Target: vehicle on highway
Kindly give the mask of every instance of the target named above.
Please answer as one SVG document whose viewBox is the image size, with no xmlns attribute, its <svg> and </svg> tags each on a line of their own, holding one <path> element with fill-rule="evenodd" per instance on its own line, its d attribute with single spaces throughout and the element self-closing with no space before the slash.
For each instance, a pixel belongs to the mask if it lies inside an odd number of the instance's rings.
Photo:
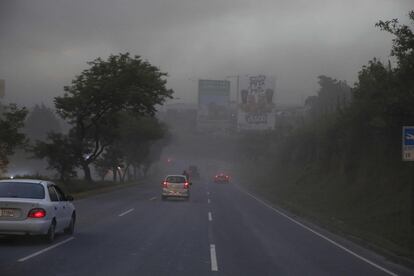
<svg viewBox="0 0 414 276">
<path fill-rule="evenodd" d="M 198 170 L 198 167 L 194 165 L 190 165 L 189 168 L 189 173 L 191 178 L 194 179 L 200 179 L 200 174 Z"/>
<path fill-rule="evenodd" d="M 230 176 L 223 173 L 222 173 L 215 175 L 214 180 L 215 183 L 229 183 L 230 181 Z"/>
<path fill-rule="evenodd" d="M 76 218 L 76 211 L 74 206 L 71 201 L 73 201 L 73 197 L 69 195 L 65 195 L 61 189 L 53 182 L 40 180 L 28 179 L 16 179 L 12 180 L 0 180 L 0 235 L 43 235 L 47 241 L 52 242 L 57 232 L 64 232 L 70 235 L 74 233 Z"/>
<path fill-rule="evenodd" d="M 188 200 L 190 196 L 190 186 L 191 184 L 185 175 L 169 175 L 168 176 L 167 175 L 162 183 L 163 186 L 162 191 L 162 200 L 164 200 L 169 197 L 179 197 L 184 198 Z"/>
</svg>

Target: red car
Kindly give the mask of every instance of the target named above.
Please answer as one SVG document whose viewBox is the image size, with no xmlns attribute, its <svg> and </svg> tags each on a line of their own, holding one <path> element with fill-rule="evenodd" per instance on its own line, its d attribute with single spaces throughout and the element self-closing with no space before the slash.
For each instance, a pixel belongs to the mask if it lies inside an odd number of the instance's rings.
<svg viewBox="0 0 414 276">
<path fill-rule="evenodd" d="M 229 175 L 223 174 L 225 173 L 219 173 L 221 174 L 217 174 L 214 178 L 214 182 L 217 183 L 229 183 L 230 179 Z"/>
</svg>

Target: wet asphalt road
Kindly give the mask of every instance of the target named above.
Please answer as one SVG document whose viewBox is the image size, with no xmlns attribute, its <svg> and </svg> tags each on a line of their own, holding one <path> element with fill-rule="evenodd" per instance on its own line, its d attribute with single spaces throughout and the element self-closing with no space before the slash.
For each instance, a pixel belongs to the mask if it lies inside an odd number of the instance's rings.
<svg viewBox="0 0 414 276">
<path fill-rule="evenodd" d="M 160 197 L 160 183 L 148 183 L 76 201 L 78 218 L 75 236 L 59 235 L 51 247 L 39 239 L 33 238 L 0 238 L 0 276 L 41 275 L 176 275 L 357 275 L 414 275 L 412 271 L 389 262 L 384 258 L 343 239 L 316 227 L 303 224 L 296 219 L 289 216 L 239 187 L 237 183 L 219 184 L 204 179 L 194 182 L 191 188 L 191 197 L 190 201 L 178 200 L 162 201 Z"/>
</svg>

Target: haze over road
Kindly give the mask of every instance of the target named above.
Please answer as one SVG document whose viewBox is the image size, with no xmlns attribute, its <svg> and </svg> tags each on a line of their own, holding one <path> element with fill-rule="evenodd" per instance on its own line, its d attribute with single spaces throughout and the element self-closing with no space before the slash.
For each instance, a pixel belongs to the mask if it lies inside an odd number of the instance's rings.
<svg viewBox="0 0 414 276">
<path fill-rule="evenodd" d="M 77 230 L 74 238 L 64 235 L 59 236 L 51 248 L 37 239 L 13 239 L 9 238 L 0 240 L 0 276 L 35 275 L 414 275 L 411 271 L 386 261 L 377 255 L 320 229 L 310 228 L 285 215 L 241 188 L 235 183 L 217 185 L 204 176 L 201 180 L 193 182 L 190 201 L 172 200 L 160 201 L 160 184 L 156 181 L 76 201 L 78 216 Z"/>
</svg>

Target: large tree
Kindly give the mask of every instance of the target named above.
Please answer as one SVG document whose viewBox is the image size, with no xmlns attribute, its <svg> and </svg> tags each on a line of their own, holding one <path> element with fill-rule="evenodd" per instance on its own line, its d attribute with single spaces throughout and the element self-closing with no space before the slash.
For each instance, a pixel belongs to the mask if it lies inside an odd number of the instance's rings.
<svg viewBox="0 0 414 276">
<path fill-rule="evenodd" d="M 395 127 L 400 127 L 401 125 L 414 123 L 414 109 L 412 108 L 414 104 L 414 34 L 413 30 L 414 24 L 414 10 L 409 12 L 409 17 L 411 25 L 400 25 L 397 19 L 386 21 L 379 21 L 376 25 L 381 28 L 381 30 L 386 31 L 394 35 L 393 44 L 391 52 L 391 56 L 395 57 L 397 64 L 396 68 L 392 69 L 393 76 L 392 80 L 388 82 L 388 85 L 394 88 L 392 92 L 392 97 L 389 97 L 387 114 L 392 118 Z"/>
<path fill-rule="evenodd" d="M 132 166 L 134 173 L 134 177 L 136 177 L 136 172 L 141 166 L 145 175 L 151 164 L 159 159 L 159 153 L 166 144 L 168 137 L 168 130 L 166 126 L 155 118 L 149 117 L 135 118 L 131 116 L 129 120 L 123 120 L 120 130 L 122 135 L 121 137 L 119 146 L 125 157 L 125 173 Z"/>
<path fill-rule="evenodd" d="M 74 140 L 77 159 L 84 172 L 85 180 L 92 181 L 89 165 L 97 159 L 116 139 L 118 135 L 117 129 L 120 121 L 118 114 L 123 111 L 130 111 L 137 115 L 152 116 L 157 112 L 155 106 L 161 104 L 172 95 L 172 90 L 166 89 L 166 73 L 161 72 L 158 68 L 143 60 L 139 56 L 131 57 L 128 53 L 116 55 L 111 55 L 106 61 L 99 58 L 87 64 L 91 67 L 85 70 L 73 80 L 71 85 L 64 88 L 65 92 L 64 96 L 55 98 L 55 103 L 58 114 L 72 126 L 70 133 Z"/>
<path fill-rule="evenodd" d="M 23 144 L 26 140 L 25 135 L 22 133 L 20 131 L 24 124 L 25 119 L 28 111 L 24 108 L 18 108 L 15 104 L 11 104 L 7 106 L 0 106 L 0 172 L 5 170 L 9 162 L 8 156 L 12 155 L 16 147 Z"/>
<path fill-rule="evenodd" d="M 97 170 L 101 177 L 111 170 L 115 181 L 118 174 L 121 181 L 124 181 L 126 175 L 132 167 L 134 178 L 136 179 L 138 169 L 142 168 L 145 173 L 153 162 L 157 161 L 163 148 L 168 143 L 168 131 L 165 125 L 153 117 L 142 117 L 134 115 L 134 113 L 131 112 L 127 113 L 122 113 L 120 120 L 119 134 L 119 138 L 109 147 L 105 151 L 94 163 Z M 120 166 L 123 170 L 118 170 Z"/>
</svg>

